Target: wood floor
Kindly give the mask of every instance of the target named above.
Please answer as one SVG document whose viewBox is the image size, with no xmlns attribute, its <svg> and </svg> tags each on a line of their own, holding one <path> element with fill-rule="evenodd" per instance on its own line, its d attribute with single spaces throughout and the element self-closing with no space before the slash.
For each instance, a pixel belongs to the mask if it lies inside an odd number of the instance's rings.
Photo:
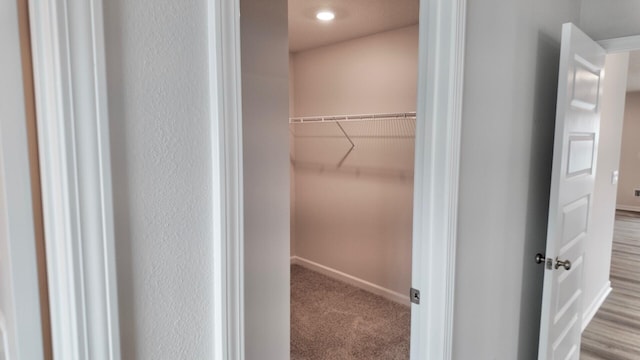
<svg viewBox="0 0 640 360">
<path fill-rule="evenodd" d="M 613 245 L 611 271 L 611 280 L 613 291 L 584 332 L 582 336 L 581 360 L 640 360 L 640 213 L 617 211 L 616 216 Z"/>
</svg>

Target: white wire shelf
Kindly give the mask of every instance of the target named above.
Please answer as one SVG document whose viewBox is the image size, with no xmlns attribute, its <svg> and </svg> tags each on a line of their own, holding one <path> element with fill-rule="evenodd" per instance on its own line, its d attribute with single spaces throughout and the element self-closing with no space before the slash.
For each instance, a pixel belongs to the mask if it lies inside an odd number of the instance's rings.
<svg viewBox="0 0 640 360">
<path fill-rule="evenodd" d="M 340 122 L 365 121 L 398 120 L 416 120 L 416 112 L 403 112 L 401 113 L 387 113 L 369 114 L 347 115 L 314 116 L 306 117 L 295 117 L 289 118 L 289 123 L 292 124 L 317 123 Z"/>
</svg>

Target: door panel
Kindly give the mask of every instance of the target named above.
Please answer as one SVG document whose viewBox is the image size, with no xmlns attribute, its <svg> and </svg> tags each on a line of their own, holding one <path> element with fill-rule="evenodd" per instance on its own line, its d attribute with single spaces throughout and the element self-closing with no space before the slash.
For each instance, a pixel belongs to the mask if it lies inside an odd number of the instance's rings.
<svg viewBox="0 0 640 360">
<path fill-rule="evenodd" d="M 588 134 L 580 135 L 574 134 L 569 137 L 569 160 L 567 172 L 567 177 L 572 177 L 587 173 L 591 173 L 593 169 L 594 147 L 595 143 L 594 134 Z"/>
<path fill-rule="evenodd" d="M 539 353 L 539 360 L 563 359 L 579 359 L 582 312 L 582 276 L 584 260 L 584 240 L 589 234 L 589 224 L 595 180 L 596 158 L 599 134 L 600 110 L 599 106 L 602 89 L 602 78 L 606 53 L 601 47 L 572 24 L 563 24 L 556 121 L 554 151 L 547 239 Z"/>
</svg>

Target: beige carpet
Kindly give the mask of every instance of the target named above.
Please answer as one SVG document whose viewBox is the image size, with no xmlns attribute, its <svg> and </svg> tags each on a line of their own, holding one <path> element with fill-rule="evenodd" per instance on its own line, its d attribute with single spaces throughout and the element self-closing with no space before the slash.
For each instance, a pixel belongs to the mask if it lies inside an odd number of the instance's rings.
<svg viewBox="0 0 640 360">
<path fill-rule="evenodd" d="M 392 302 L 381 297 L 317 273 L 294 264 L 291 268 L 291 360 L 346 360 L 357 359 L 404 360 L 409 359 L 410 315 L 409 307 Z"/>
</svg>

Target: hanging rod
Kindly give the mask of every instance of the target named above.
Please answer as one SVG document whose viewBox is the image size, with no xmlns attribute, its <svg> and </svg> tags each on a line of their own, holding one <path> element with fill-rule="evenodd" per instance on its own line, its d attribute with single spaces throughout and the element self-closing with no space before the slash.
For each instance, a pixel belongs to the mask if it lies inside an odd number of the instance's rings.
<svg viewBox="0 0 640 360">
<path fill-rule="evenodd" d="M 297 124 L 308 123 L 344 122 L 351 121 L 389 120 L 408 120 L 416 118 L 416 112 L 405 112 L 403 113 L 386 113 L 370 114 L 348 115 L 315 116 L 307 117 L 295 117 L 289 118 L 289 123 Z"/>
</svg>

